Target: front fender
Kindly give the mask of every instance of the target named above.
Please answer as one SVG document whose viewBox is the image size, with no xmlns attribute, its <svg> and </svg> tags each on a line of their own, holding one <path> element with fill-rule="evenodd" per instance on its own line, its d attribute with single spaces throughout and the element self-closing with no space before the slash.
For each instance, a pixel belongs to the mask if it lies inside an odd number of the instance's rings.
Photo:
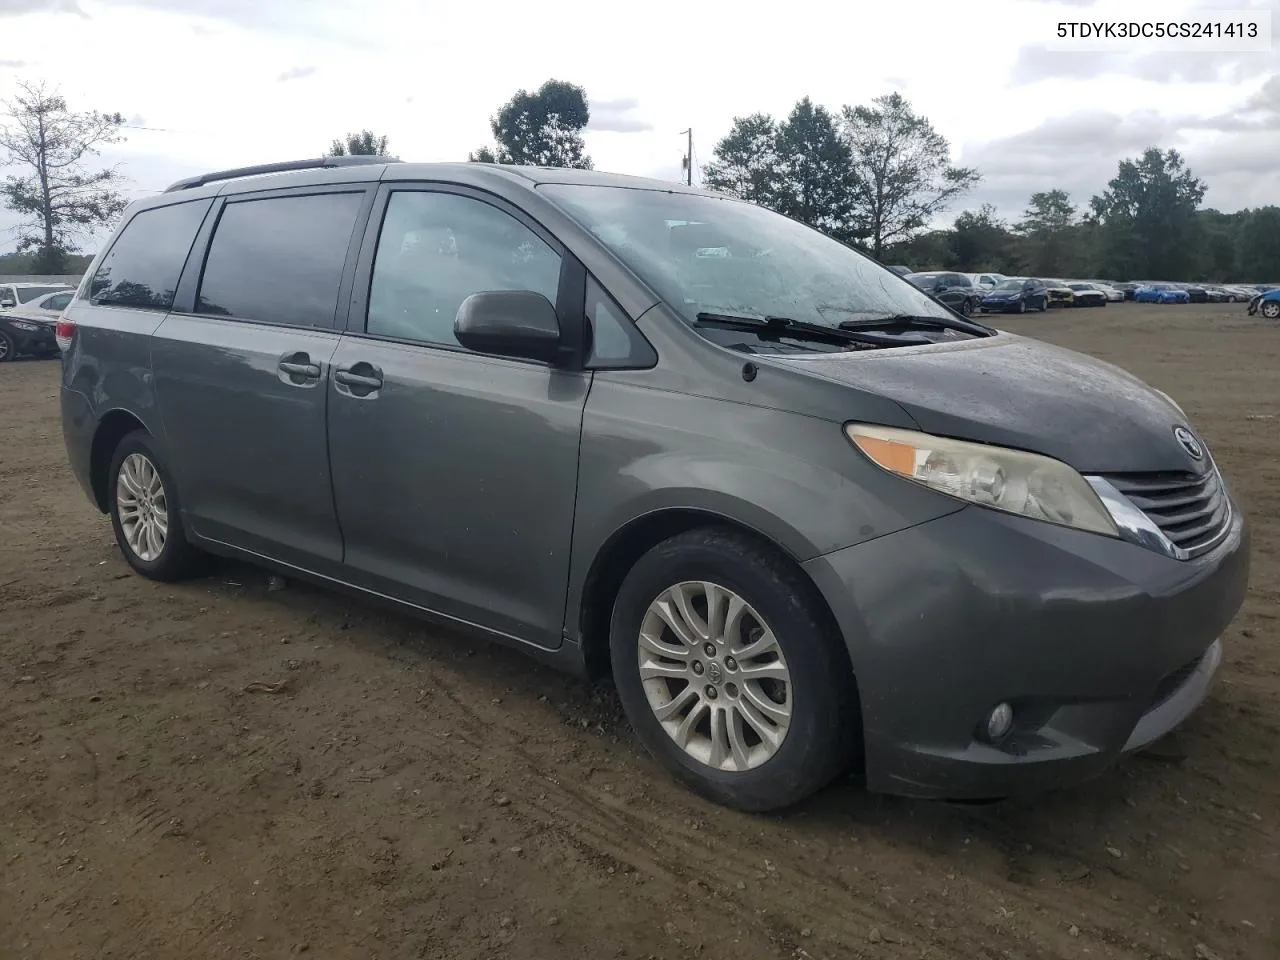
<svg viewBox="0 0 1280 960">
<path fill-rule="evenodd" d="M 578 610 L 588 572 L 617 532 L 645 518 L 667 511 L 693 511 L 753 530 L 780 547 L 798 563 L 960 510 L 959 502 L 885 472 L 860 455 L 843 434 L 841 423 L 788 411 L 630 385 L 621 379 L 596 378 L 584 413 L 567 610 Z M 849 419 L 858 419 L 857 400 L 850 400 Z"/>
</svg>

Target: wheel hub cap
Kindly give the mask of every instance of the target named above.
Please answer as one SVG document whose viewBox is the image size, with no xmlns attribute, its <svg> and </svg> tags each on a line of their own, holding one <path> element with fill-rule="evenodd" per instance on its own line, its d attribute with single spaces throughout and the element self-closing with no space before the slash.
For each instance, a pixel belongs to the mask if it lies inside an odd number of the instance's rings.
<svg viewBox="0 0 1280 960">
<path fill-rule="evenodd" d="M 664 730 L 686 754 L 715 769 L 741 772 L 761 765 L 776 753 L 788 732 L 792 711 L 792 686 L 785 657 L 771 629 L 746 601 L 730 589 L 711 582 L 689 581 L 667 588 L 648 606 L 637 643 L 639 670 L 648 704 Z"/>
<path fill-rule="evenodd" d="M 117 513 L 124 538 L 130 550 L 142 561 L 154 561 L 164 549 L 169 521 L 166 494 L 156 466 L 142 453 L 132 453 L 121 463 L 116 486 Z"/>
</svg>

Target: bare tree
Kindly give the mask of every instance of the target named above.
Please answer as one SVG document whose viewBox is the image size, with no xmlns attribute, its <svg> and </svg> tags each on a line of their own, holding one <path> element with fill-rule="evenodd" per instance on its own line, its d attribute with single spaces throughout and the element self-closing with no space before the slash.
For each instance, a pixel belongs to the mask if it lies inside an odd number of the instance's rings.
<svg viewBox="0 0 1280 960">
<path fill-rule="evenodd" d="M 117 217 L 127 202 L 112 186 L 122 178 L 116 169 L 85 170 L 86 161 L 99 154 L 99 147 L 120 141 L 124 119 L 119 113 L 71 112 L 65 99 L 42 83 L 18 83 L 20 92 L 6 104 L 12 122 L 0 128 L 0 156 L 8 165 L 20 167 L 24 173 L 8 176 L 0 187 L 0 202 L 23 218 L 16 229 L 18 251 L 36 250 L 35 266 L 39 272 L 58 273 L 65 268 L 66 255 L 76 249 L 80 238 Z"/>
</svg>

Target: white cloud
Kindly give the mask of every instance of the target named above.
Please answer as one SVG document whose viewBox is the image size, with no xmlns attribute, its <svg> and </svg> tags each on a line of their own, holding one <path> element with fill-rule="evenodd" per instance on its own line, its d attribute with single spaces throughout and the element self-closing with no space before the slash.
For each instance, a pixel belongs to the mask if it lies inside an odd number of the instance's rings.
<svg viewBox="0 0 1280 960">
<path fill-rule="evenodd" d="M 983 169 L 985 184 L 964 206 L 992 198 L 1006 215 L 1017 216 L 1031 190 L 1067 186 L 1083 204 L 1113 174 L 1118 160 L 1148 145 L 1177 146 L 1210 182 L 1209 201 L 1224 209 L 1280 199 L 1277 175 L 1257 170 L 1267 147 L 1267 129 L 1231 130 L 1258 114 L 1234 113 L 1277 72 L 1272 55 L 1146 54 L 1023 54 L 1048 39 L 1056 21 L 1146 16 L 1173 17 L 1187 8 L 1223 5 L 1221 0 L 1095 0 L 979 0 L 966 4 L 900 0 L 889 6 L 792 0 L 782 14 L 762 3 L 739 6 L 733 17 L 690 18 L 688 0 L 652 0 L 640 11 L 608 13 L 586 0 L 561 0 L 554 11 L 509 0 L 483 4 L 420 4 L 397 0 L 14 0 L 0 0 L 0 23 L 10 47 L 26 64 L 0 64 L 5 80 L 44 78 L 60 87 L 74 108 L 118 111 L 139 120 L 103 161 L 119 163 L 135 192 L 161 189 L 174 179 L 204 170 L 322 154 L 333 138 L 364 127 L 390 136 L 392 152 L 407 160 L 458 160 L 491 139 L 489 119 L 513 92 L 556 77 L 585 86 L 593 109 L 585 140 L 598 169 L 680 179 L 686 127 L 694 130 L 696 161 L 703 165 L 736 116 L 762 111 L 784 116 L 801 96 L 835 109 L 900 88 L 950 141 L 960 162 Z M 1258 6 L 1260 0 L 1231 0 L 1231 8 Z"/>
</svg>

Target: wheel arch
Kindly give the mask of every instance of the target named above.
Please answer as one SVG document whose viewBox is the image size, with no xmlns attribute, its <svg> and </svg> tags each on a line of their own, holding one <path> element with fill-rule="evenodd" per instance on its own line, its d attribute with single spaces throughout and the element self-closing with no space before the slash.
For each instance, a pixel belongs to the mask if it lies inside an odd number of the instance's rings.
<svg viewBox="0 0 1280 960">
<path fill-rule="evenodd" d="M 95 503 L 103 514 L 109 511 L 109 470 L 114 453 L 122 438 L 137 430 L 142 430 L 150 436 L 155 436 L 136 414 L 124 409 L 113 409 L 102 416 L 95 431 L 91 446 L 90 459 L 90 483 Z"/>
<path fill-rule="evenodd" d="M 839 646 L 847 658 L 847 649 L 835 615 L 823 594 L 804 567 L 799 556 L 776 538 L 739 519 L 704 508 L 672 507 L 654 510 L 633 519 L 616 530 L 596 551 L 584 580 L 576 612 L 576 624 L 585 671 L 589 678 L 599 679 L 611 674 L 609 626 L 617 593 L 628 572 L 646 552 L 666 539 L 694 529 L 709 527 L 730 530 L 755 542 L 786 560 L 800 573 L 816 613 L 842 641 Z"/>
</svg>

